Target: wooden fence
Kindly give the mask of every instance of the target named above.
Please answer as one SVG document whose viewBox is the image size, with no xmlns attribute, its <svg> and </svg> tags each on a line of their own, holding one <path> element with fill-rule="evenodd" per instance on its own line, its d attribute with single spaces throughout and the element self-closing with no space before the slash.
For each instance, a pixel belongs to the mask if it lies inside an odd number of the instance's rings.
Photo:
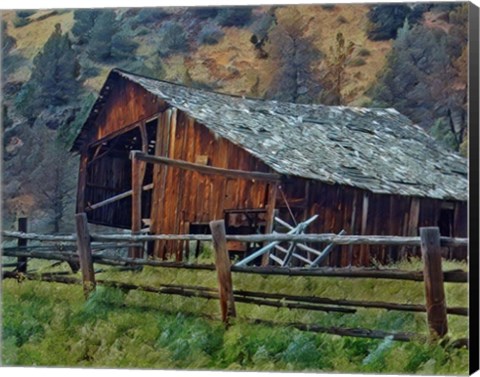
<svg viewBox="0 0 480 377">
<path fill-rule="evenodd" d="M 440 338 L 448 333 L 447 314 L 468 316 L 468 309 L 464 307 L 447 307 L 443 282 L 468 283 L 468 273 L 462 270 L 442 271 L 441 246 L 459 247 L 468 245 L 468 240 L 440 237 L 439 228 L 420 228 L 420 237 L 355 236 L 328 234 L 286 234 L 226 235 L 224 220 L 210 222 L 211 235 L 90 234 L 85 213 L 76 214 L 77 233 L 72 235 L 42 235 L 26 232 L 26 220 L 20 219 L 18 232 L 2 231 L 3 237 L 18 238 L 18 246 L 3 249 L 3 255 L 18 258 L 13 271 L 3 271 L 3 278 L 22 278 L 72 284 L 83 284 L 84 293 L 87 298 L 98 284 L 115 287 L 124 290 L 141 290 L 149 292 L 219 300 L 222 321 L 228 325 L 230 318 L 236 316 L 235 302 L 246 303 L 284 308 L 346 313 L 355 313 L 356 308 L 371 308 L 426 313 L 429 337 Z M 424 265 L 423 271 L 406 271 L 390 269 L 362 268 L 330 268 L 318 267 L 300 268 L 267 266 L 263 267 L 231 265 L 227 249 L 227 240 L 246 242 L 273 242 L 278 241 L 330 243 L 334 245 L 357 244 L 408 245 L 421 246 Z M 270 275 L 389 279 L 423 282 L 425 289 L 425 305 L 404 304 L 376 301 L 340 300 L 314 296 L 304 296 L 235 290 L 232 283 L 232 273 L 242 273 Z M 115 266 L 149 266 L 167 268 L 179 268 L 217 271 L 218 288 L 181 285 L 163 285 L 154 287 L 120 282 L 96 280 L 93 263 Z M 215 252 L 215 264 L 198 264 L 106 255 L 97 251 L 117 247 L 134 247 L 142 251 L 146 241 L 169 240 L 212 241 Z M 377 338 L 392 336 L 394 340 L 407 340 L 427 338 L 423 335 L 403 333 L 391 333 L 378 330 L 361 329 L 331 328 L 295 323 L 290 325 L 299 329 L 350 336 Z M 83 280 L 57 273 L 37 274 L 28 273 L 27 258 L 35 258 L 68 262 L 73 270 L 79 265 Z M 54 245 L 27 245 L 27 240 L 43 241 Z M 458 347 L 467 345 L 467 340 L 462 339 L 457 342 Z"/>
</svg>

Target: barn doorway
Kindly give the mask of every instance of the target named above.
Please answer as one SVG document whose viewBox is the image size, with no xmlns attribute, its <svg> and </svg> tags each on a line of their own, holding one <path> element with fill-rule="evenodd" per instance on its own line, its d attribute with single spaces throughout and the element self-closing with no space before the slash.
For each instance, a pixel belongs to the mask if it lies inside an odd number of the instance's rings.
<svg viewBox="0 0 480 377">
<path fill-rule="evenodd" d="M 127 229 L 131 229 L 131 199 L 130 195 L 95 209 L 95 205 L 115 196 L 128 192 L 132 187 L 131 178 L 131 162 L 129 157 L 132 150 L 139 150 L 146 149 L 149 154 L 154 153 L 156 136 L 157 118 L 145 123 L 145 133 L 141 131 L 142 124 L 138 124 L 128 129 L 124 132 L 98 141 L 88 147 L 88 159 L 86 173 L 85 198 L 85 209 L 89 222 L 94 224 Z M 149 218 L 150 214 L 152 191 L 148 190 L 142 192 L 142 218 Z M 147 164 L 143 184 L 147 185 L 153 182 L 153 168 L 152 164 Z"/>
</svg>

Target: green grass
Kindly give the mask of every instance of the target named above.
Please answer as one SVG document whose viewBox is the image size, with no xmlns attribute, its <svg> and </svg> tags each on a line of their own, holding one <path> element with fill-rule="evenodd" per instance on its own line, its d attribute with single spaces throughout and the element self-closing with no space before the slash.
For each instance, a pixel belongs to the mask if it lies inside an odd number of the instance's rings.
<svg viewBox="0 0 480 377">
<path fill-rule="evenodd" d="M 85 302 L 81 287 L 51 283 L 27 281 L 18 282 L 10 279 L 3 281 L 3 327 L 2 364 L 17 365 L 183 369 L 211 369 L 273 371 L 323 371 L 379 373 L 465 374 L 468 370 L 468 351 L 448 348 L 437 343 L 397 342 L 390 339 L 365 339 L 304 332 L 285 326 L 272 327 L 249 323 L 253 319 L 262 319 L 280 323 L 299 322 L 328 326 L 359 327 L 391 331 L 405 331 L 426 334 L 426 314 L 367 309 L 360 309 L 354 314 L 327 313 L 298 310 L 281 309 L 237 303 L 237 317 L 226 330 L 219 319 L 218 301 L 156 294 L 134 291 L 124 293 L 116 289 L 101 287 Z M 402 303 L 423 303 L 423 283 L 367 279 L 267 276 L 234 274 L 234 289 L 316 295 L 324 297 L 390 301 Z M 145 268 L 142 272 L 109 272 L 98 274 L 97 279 L 116 280 L 154 286 L 158 284 L 183 284 L 216 287 L 216 274 L 211 271 Z M 467 286 L 463 284 L 446 284 L 448 306 L 467 306 Z M 467 336 L 468 324 L 465 317 L 449 316 L 449 338 L 454 339 Z M 418 269 L 421 262 L 407 262 L 396 266 L 405 269 Z M 466 268 L 466 264 L 446 262 L 444 268 Z"/>
</svg>

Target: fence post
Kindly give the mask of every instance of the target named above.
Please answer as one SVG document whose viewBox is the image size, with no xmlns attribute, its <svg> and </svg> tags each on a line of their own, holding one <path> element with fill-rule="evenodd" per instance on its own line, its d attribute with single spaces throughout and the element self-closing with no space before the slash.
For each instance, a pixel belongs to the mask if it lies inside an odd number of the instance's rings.
<svg viewBox="0 0 480 377">
<path fill-rule="evenodd" d="M 85 213 L 80 213 L 75 215 L 76 220 L 77 238 L 77 245 L 83 282 L 83 287 L 85 298 L 88 298 L 89 294 L 95 290 L 96 285 L 90 241 L 90 234 L 89 234 L 87 217 Z"/>
<path fill-rule="evenodd" d="M 235 317 L 236 313 L 233 292 L 231 272 L 231 265 L 228 254 L 226 236 L 225 224 L 224 219 L 210 222 L 210 227 L 213 240 L 213 244 L 215 251 L 215 262 L 219 287 L 219 295 L 222 320 L 227 325 L 229 317 Z"/>
<path fill-rule="evenodd" d="M 28 258 L 26 257 L 18 257 L 17 260 L 17 269 L 16 267 L 17 272 L 22 273 L 26 273 L 27 271 L 27 264 Z M 23 217 L 19 217 L 21 218 L 18 218 L 18 231 L 26 233 L 27 231 L 27 218 Z M 18 238 L 17 245 L 19 247 L 23 247 L 27 246 L 27 239 Z"/>
<path fill-rule="evenodd" d="M 429 331 L 433 337 L 442 337 L 446 335 L 448 330 L 445 295 L 444 286 L 440 242 L 440 233 L 438 227 L 422 227 L 420 231 L 422 257 L 424 265 L 425 299 L 426 303 L 427 317 Z"/>
</svg>

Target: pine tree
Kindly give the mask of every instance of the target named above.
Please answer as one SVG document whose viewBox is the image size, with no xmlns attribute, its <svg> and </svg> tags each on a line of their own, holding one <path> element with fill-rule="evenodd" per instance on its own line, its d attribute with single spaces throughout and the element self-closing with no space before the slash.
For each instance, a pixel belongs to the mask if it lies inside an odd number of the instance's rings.
<svg viewBox="0 0 480 377">
<path fill-rule="evenodd" d="M 91 37 L 91 31 L 94 26 L 96 18 L 101 14 L 102 10 L 90 9 L 79 9 L 74 11 L 74 18 L 75 22 L 72 28 L 72 33 L 77 39 L 77 44 L 83 44 L 88 43 Z"/>
<path fill-rule="evenodd" d="M 33 67 L 31 76 L 29 80 L 22 89 L 18 99 L 17 104 L 21 112 L 31 120 L 35 118 L 44 108 L 51 106 L 62 106 L 68 104 L 70 100 L 76 96 L 81 86 L 77 80 L 79 73 L 79 65 L 67 34 L 62 34 L 61 24 L 55 24 L 55 30 L 45 44 L 41 52 L 37 54 L 33 61 Z"/>
<path fill-rule="evenodd" d="M 450 35 L 441 30 L 427 28 L 418 24 L 411 29 L 406 21 L 404 27 L 399 32 L 387 61 L 387 66 L 373 92 L 376 105 L 393 107 L 409 117 L 415 122 L 428 130 L 433 127 L 432 132 L 436 137 L 443 140 L 445 144 L 452 145 L 457 149 L 462 141 L 464 130 L 466 126 L 466 75 L 462 75 L 462 70 L 457 69 L 458 61 L 462 61 L 461 57 L 452 56 L 449 46 Z"/>
<path fill-rule="evenodd" d="M 317 75 L 316 68 L 321 57 L 321 52 L 314 46 L 313 39 L 304 35 L 304 31 L 307 27 L 303 21 L 299 11 L 295 11 L 284 18 L 277 24 L 269 34 L 270 45 L 269 52 L 269 56 L 276 65 L 275 72 L 272 79 L 271 84 L 266 94 L 266 99 L 273 99 L 283 101 L 299 103 L 310 103 L 318 101 L 322 88 L 320 84 L 317 80 Z"/>
<path fill-rule="evenodd" d="M 0 33 L 2 37 L 2 55 L 4 56 L 14 48 L 16 44 L 16 40 L 11 36 L 7 33 L 7 25 L 5 21 L 1 19 L 1 31 Z"/>
<path fill-rule="evenodd" d="M 323 80 L 327 87 L 328 88 L 322 96 L 322 103 L 325 103 L 329 105 L 339 105 L 343 104 L 342 90 L 344 86 L 345 76 L 348 61 L 351 57 L 354 50 L 354 46 L 353 42 L 346 43 L 343 33 L 339 32 L 336 37 L 336 42 L 335 46 L 330 48 L 330 53 L 326 62 L 327 68 Z"/>
<path fill-rule="evenodd" d="M 88 47 L 88 53 L 91 59 L 102 62 L 109 60 L 112 56 L 112 39 L 119 30 L 118 24 L 116 20 L 116 16 L 114 10 L 104 10 L 96 17 L 94 25 L 91 31 L 90 39 Z"/>
</svg>

